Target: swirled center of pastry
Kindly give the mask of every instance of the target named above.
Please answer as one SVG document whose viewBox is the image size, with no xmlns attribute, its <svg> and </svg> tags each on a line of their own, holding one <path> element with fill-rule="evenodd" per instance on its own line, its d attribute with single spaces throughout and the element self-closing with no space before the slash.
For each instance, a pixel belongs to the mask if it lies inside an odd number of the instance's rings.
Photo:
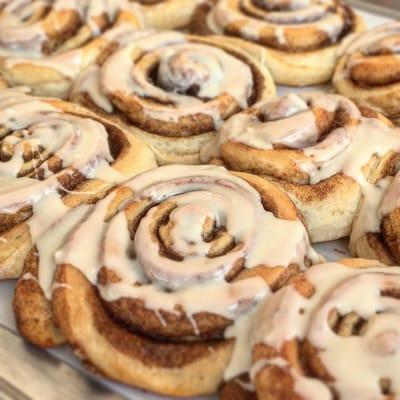
<svg viewBox="0 0 400 400">
<path fill-rule="evenodd" d="M 213 84 L 212 80 L 216 82 L 221 79 L 222 75 L 221 65 L 215 55 L 210 54 L 206 57 L 192 50 L 182 50 L 172 55 L 166 54 L 161 58 L 158 71 L 158 82 L 166 89 L 170 91 L 174 90 L 182 93 L 186 93 L 190 92 L 195 93 L 201 92 L 204 86 L 208 84 Z"/>
</svg>

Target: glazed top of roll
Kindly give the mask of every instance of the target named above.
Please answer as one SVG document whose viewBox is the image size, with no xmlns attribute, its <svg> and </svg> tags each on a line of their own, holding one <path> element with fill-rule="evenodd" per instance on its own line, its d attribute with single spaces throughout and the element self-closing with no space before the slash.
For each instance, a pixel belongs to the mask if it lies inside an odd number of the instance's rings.
<svg viewBox="0 0 400 400">
<path fill-rule="evenodd" d="M 40 58 L 42 55 L 77 47 L 84 44 L 98 35 L 112 24 L 121 10 L 129 10 L 134 11 L 134 6 L 127 0 L 112 0 L 108 1 L 100 0 L 31 0 L 27 1 L 13 0 L 0 0 L 0 56 L 14 56 L 36 58 Z"/>
<path fill-rule="evenodd" d="M 194 30 L 206 31 L 217 34 L 225 34 L 238 37 L 276 49 L 287 51 L 310 51 L 338 43 L 342 38 L 353 30 L 355 22 L 355 17 L 351 9 L 346 6 L 339 0 L 218 0 L 211 8 L 204 5 L 200 7 L 193 20 Z"/>
<path fill-rule="evenodd" d="M 232 114 L 248 107 L 256 101 L 273 94 L 274 89 L 272 81 L 267 71 L 255 61 L 244 54 L 230 47 L 218 45 L 207 39 L 190 36 L 177 32 L 158 32 L 149 30 L 126 32 L 117 37 L 99 58 L 97 63 L 83 72 L 72 90 L 72 98 L 106 113 L 114 113 L 123 120 L 148 132 L 174 137 L 195 135 L 212 131 Z"/>
<path fill-rule="evenodd" d="M 400 267 L 383 268 L 381 264 L 366 260 L 354 259 L 336 263 L 323 264 L 313 267 L 267 300 L 260 311 L 257 328 L 253 337 L 253 351 L 254 363 L 251 374 L 256 383 L 259 399 L 267 399 L 273 390 L 271 383 L 276 379 L 286 379 L 287 384 L 276 391 L 274 399 L 280 400 L 290 398 L 326 400 L 336 398 L 341 400 L 360 399 L 385 399 L 399 397 L 400 383 L 397 372 L 400 348 L 399 311 Z"/>
<path fill-rule="evenodd" d="M 221 128 L 215 142 L 203 148 L 202 153 L 203 160 L 207 160 L 214 156 L 222 156 L 223 160 L 233 169 L 238 169 L 237 161 L 239 155 L 255 161 L 261 165 L 264 160 L 266 168 L 258 173 L 303 184 L 316 184 L 337 174 L 341 173 L 351 178 L 360 185 L 364 197 L 364 201 L 353 229 L 351 240 L 356 241 L 366 232 L 378 232 L 382 216 L 398 207 L 400 203 L 396 199 L 400 177 L 393 178 L 397 171 L 395 157 L 400 151 L 400 129 L 392 127 L 390 123 L 378 114 L 367 110 L 360 109 L 350 100 L 342 96 L 318 93 L 290 94 L 275 100 L 259 103 L 252 108 L 229 119 Z M 284 172 L 274 166 L 283 160 L 285 168 Z"/>
<path fill-rule="evenodd" d="M 110 123 L 104 123 L 85 110 L 75 105 L 55 100 L 40 99 L 29 95 L 22 89 L 8 89 L 0 92 L 0 124 L 1 128 L 0 151 L 0 224 L 2 235 L 1 245 L 7 246 L 7 231 L 21 222 L 28 220 L 32 241 L 47 229 L 77 202 L 67 202 L 68 195 L 78 195 L 84 201 L 91 197 L 96 198 L 96 193 L 107 191 L 114 185 L 137 173 L 155 166 L 154 159 L 149 149 L 138 141 L 129 137 L 119 128 Z"/>
<path fill-rule="evenodd" d="M 71 265 L 83 272 L 90 282 L 97 285 L 106 307 L 113 317 L 132 329 L 153 337 L 177 340 L 198 340 L 223 336 L 225 328 L 250 309 L 270 291 L 269 285 L 276 287 L 297 270 L 302 270 L 312 263 L 320 262 L 321 258 L 310 246 L 307 233 L 292 203 L 279 189 L 260 178 L 245 174 L 238 176 L 230 173 L 221 167 L 173 165 L 152 170 L 124 183 L 97 204 L 83 222 L 77 225 L 56 255 L 57 264 Z M 51 291 L 53 268 L 49 267 L 44 256 L 40 276 L 40 283 L 47 294 Z M 47 240 L 40 244 L 44 250 L 52 247 L 49 243 L 67 223 L 50 228 L 46 235 Z"/>
<path fill-rule="evenodd" d="M 355 83 L 365 88 L 372 87 L 381 87 L 387 85 L 391 85 L 400 82 L 400 62 L 398 56 L 400 52 L 400 23 L 396 21 L 385 24 L 360 34 L 345 42 L 338 53 L 345 58 L 345 65 L 337 70 L 334 77 L 334 81 L 339 81 L 343 79 L 350 79 Z"/>
</svg>

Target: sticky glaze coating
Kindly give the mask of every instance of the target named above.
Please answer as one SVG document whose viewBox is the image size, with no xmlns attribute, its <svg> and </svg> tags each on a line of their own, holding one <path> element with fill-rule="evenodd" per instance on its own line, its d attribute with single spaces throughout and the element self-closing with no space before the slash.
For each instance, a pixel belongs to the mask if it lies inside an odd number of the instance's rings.
<svg viewBox="0 0 400 400">
<path fill-rule="evenodd" d="M 18 285 L 38 285 L 51 304 L 53 325 L 49 327 L 49 320 L 42 320 L 46 332 L 58 326 L 64 338 L 85 355 L 85 359 L 106 375 L 129 384 L 176 396 L 201 394 L 213 392 L 222 380 L 227 367 L 233 375 L 239 366 L 240 354 L 235 350 L 234 339 L 240 344 L 247 336 L 243 327 L 262 298 L 285 283 L 293 274 L 321 261 L 321 257 L 310 247 L 307 233 L 295 207 L 283 192 L 263 179 L 247 174 L 231 174 L 222 167 L 174 165 L 155 169 L 122 183 L 94 206 L 81 206 L 71 210 L 41 236 L 35 250 L 27 259 L 24 272 Z M 150 368 L 160 379 L 145 378 Z M 121 359 L 125 359 L 123 375 L 118 367 Z M 54 330 L 52 340 L 61 343 Z M 47 346 L 52 342 L 41 341 L 38 345 Z"/>
</svg>

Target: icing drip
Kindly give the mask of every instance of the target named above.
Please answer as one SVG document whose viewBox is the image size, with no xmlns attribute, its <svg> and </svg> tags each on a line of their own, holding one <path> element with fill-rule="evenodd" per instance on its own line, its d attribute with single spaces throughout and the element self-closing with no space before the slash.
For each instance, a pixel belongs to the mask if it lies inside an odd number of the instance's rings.
<svg viewBox="0 0 400 400">
<path fill-rule="evenodd" d="M 114 40 L 119 48 L 111 54 L 101 66 L 94 66 L 83 73 L 73 89 L 73 96 L 85 92 L 97 106 L 108 112 L 112 112 L 113 106 L 109 99 L 117 92 L 139 103 L 145 116 L 159 120 L 176 122 L 181 118 L 189 115 L 202 114 L 210 116 L 217 127 L 221 122 L 221 115 L 219 97 L 228 94 L 240 108 L 247 108 L 254 84 L 250 67 L 239 59 L 218 48 L 211 45 L 189 42 L 186 36 L 177 32 L 163 32 L 143 31 L 139 34 L 131 35 L 129 41 L 123 36 Z M 145 99 L 156 99 L 159 103 L 147 101 Z M 156 67 L 156 77 L 150 74 Z M 193 90 L 197 91 L 195 95 L 190 94 Z"/>
<path fill-rule="evenodd" d="M 341 400 L 348 400 L 358 398 L 384 398 L 379 385 L 382 378 L 389 380 L 391 393 L 396 396 L 400 391 L 400 381 L 396 373 L 397 354 L 400 350 L 399 331 L 399 300 L 389 292 L 394 292 L 400 283 L 400 271 L 399 267 L 385 268 L 381 267 L 365 269 L 346 268 L 340 264 L 331 263 L 313 267 L 305 273 L 306 279 L 315 289 L 314 294 L 308 299 L 302 296 L 294 286 L 285 287 L 268 299 L 263 305 L 262 318 L 253 336 L 253 343 L 263 343 L 281 351 L 284 344 L 294 339 L 301 342 L 307 340 L 318 350 L 318 354 L 330 377 L 329 384 Z M 332 396 L 323 382 L 312 378 L 298 376 L 294 369 L 290 369 L 295 385 L 295 391 L 306 399 L 331 399 Z M 347 316 L 351 313 L 366 322 L 362 333 L 358 334 L 345 335 L 335 332 L 329 323 L 333 311 L 342 316 Z M 283 358 L 271 359 L 261 359 L 253 367 L 252 374 L 253 378 L 265 365 L 278 363 L 281 368 L 288 368 L 287 362 Z"/>
<path fill-rule="evenodd" d="M 104 265 L 116 274 L 121 280 L 99 285 L 99 292 L 106 301 L 113 301 L 124 297 L 141 299 L 149 310 L 176 312 L 176 306 L 180 304 L 195 325 L 194 314 L 201 312 L 210 312 L 234 320 L 252 308 L 262 298 L 270 292 L 264 280 L 257 277 L 227 283 L 225 276 L 234 266 L 238 260 L 244 260 L 244 268 L 251 268 L 258 265 L 273 266 L 285 266 L 295 262 L 304 269 L 304 260 L 309 259 L 316 263 L 321 259 L 310 247 L 305 229 L 300 221 L 281 220 L 264 210 L 258 192 L 243 180 L 230 174 L 223 168 L 207 166 L 170 166 L 156 169 L 124 183 L 124 188 L 132 190 L 136 194 L 121 203 L 116 214 L 110 208 L 118 196 L 113 193 L 96 205 L 92 213 L 74 230 L 65 244 L 56 254 L 57 263 L 71 264 L 80 269 L 92 283 L 96 283 L 98 270 Z M 215 238 L 210 241 L 204 239 L 204 228 L 211 220 L 215 230 L 221 229 L 224 241 L 228 235 L 233 244 L 220 254 L 209 255 L 214 251 Z M 146 214 L 140 213 L 138 225 L 132 233 L 129 216 L 134 208 L 146 204 Z M 164 222 L 157 228 L 157 219 L 164 207 L 169 207 L 168 222 Z M 159 241 L 163 241 L 169 251 L 179 255 L 172 258 L 162 252 Z M 159 240 L 154 238 L 154 228 L 159 230 Z M 162 232 L 169 229 L 169 240 Z M 87 246 L 86 237 L 91 237 L 91 245 Z M 113 218 L 107 217 L 112 212 Z"/>
</svg>

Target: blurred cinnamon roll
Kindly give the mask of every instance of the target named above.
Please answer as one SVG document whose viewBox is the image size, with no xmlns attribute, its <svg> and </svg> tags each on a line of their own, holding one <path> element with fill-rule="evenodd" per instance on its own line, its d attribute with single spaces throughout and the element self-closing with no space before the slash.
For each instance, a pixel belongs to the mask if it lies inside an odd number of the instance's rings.
<svg viewBox="0 0 400 400">
<path fill-rule="evenodd" d="M 339 399 L 389 399 L 398 397 L 400 393 L 397 376 L 398 354 L 400 350 L 399 309 L 400 267 L 384 268 L 381 264 L 361 259 L 350 259 L 338 262 L 319 265 L 296 277 L 291 284 L 270 297 L 260 310 L 258 327 L 254 329 L 251 376 L 259 400 L 313 399 L 324 400 Z"/>
<path fill-rule="evenodd" d="M 221 41 L 230 42 L 258 57 L 268 66 L 276 83 L 285 85 L 302 86 L 323 83 L 331 79 L 336 62 L 336 52 L 338 44 L 351 33 L 363 30 L 363 22 L 360 17 L 355 14 L 351 8 L 345 5 L 339 0 L 215 0 L 199 6 L 194 14 L 191 26 L 194 33 L 219 35 Z"/>
<path fill-rule="evenodd" d="M 377 187 L 381 185 L 381 179 L 396 174 L 398 167 L 398 155 L 400 148 L 400 130 L 392 128 L 390 122 L 378 114 L 368 109 L 359 108 L 351 101 L 342 96 L 317 93 L 298 95 L 292 94 L 270 101 L 260 103 L 245 112 L 232 117 L 221 128 L 215 141 L 202 149 L 202 158 L 205 162 L 214 156 L 222 159 L 225 165 L 234 170 L 251 172 L 271 178 L 276 182 L 288 193 L 304 215 L 312 240 L 317 242 L 335 239 L 349 235 L 353 226 L 354 240 L 356 235 L 353 224 L 355 216 L 360 215 L 357 220 L 363 222 L 364 226 L 357 229 L 359 237 L 366 232 L 377 232 L 376 219 L 372 222 L 372 217 L 366 218 L 369 202 L 377 202 L 379 194 Z"/>
<path fill-rule="evenodd" d="M 399 57 L 400 47 L 400 22 L 391 22 L 356 36 L 344 44 L 341 49 L 341 57 L 336 68 L 333 79 L 333 83 L 338 92 L 349 97 L 359 104 L 372 108 L 394 120 L 400 120 L 400 61 Z"/>
<path fill-rule="evenodd" d="M 58 0 L 34 0 L 26 1 L 13 0 L 0 2 L 0 75 L 11 86 L 25 85 L 30 86 L 36 95 L 66 98 L 72 82 L 83 68 L 93 62 L 99 54 L 122 29 L 137 28 L 141 26 L 141 18 L 138 10 L 126 1 L 117 2 L 113 0 L 78 0 L 69 2 Z"/>
<path fill-rule="evenodd" d="M 64 336 L 86 362 L 108 377 L 149 390 L 169 395 L 184 396 L 211 393 L 217 389 L 227 368 L 236 372 L 238 356 L 234 340 L 241 331 L 238 327 L 262 298 L 285 283 L 290 276 L 321 260 L 310 246 L 307 234 L 294 206 L 281 190 L 260 178 L 247 174 L 231 174 L 221 167 L 176 165 L 158 168 L 123 183 L 88 211 L 70 211 L 60 224 L 52 226 L 42 238 L 36 255 L 26 261 L 39 272 L 37 281 L 52 303 L 53 316 Z M 30 315 L 15 307 L 17 318 L 24 318 L 24 323 L 43 318 L 40 308 Z M 17 290 L 14 304 L 27 303 L 35 294 Z M 31 341 L 43 347 L 61 342 L 38 340 L 29 330 L 22 333 Z M 18 286 L 30 280 L 30 276 L 22 276 Z"/>
<path fill-rule="evenodd" d="M 217 44 L 212 39 L 190 36 L 177 32 L 138 31 L 119 35 L 100 56 L 95 64 L 87 68 L 80 76 L 73 88 L 71 98 L 76 101 L 115 121 L 123 123 L 135 134 L 149 144 L 154 151 L 159 163 L 199 163 L 199 148 L 214 137 L 216 128 L 230 116 L 250 106 L 257 101 L 273 96 L 275 92 L 274 84 L 267 70 L 251 57 L 226 45 Z"/>
<path fill-rule="evenodd" d="M 0 152 L 0 278 L 15 278 L 19 276 L 26 256 L 41 234 L 60 218 L 71 208 L 83 203 L 92 202 L 106 194 L 115 184 L 144 170 L 154 167 L 155 163 L 152 153 L 146 146 L 113 124 L 98 117 L 76 105 L 55 100 L 43 100 L 31 96 L 18 89 L 0 90 L 0 123 L 1 129 Z"/>
</svg>

